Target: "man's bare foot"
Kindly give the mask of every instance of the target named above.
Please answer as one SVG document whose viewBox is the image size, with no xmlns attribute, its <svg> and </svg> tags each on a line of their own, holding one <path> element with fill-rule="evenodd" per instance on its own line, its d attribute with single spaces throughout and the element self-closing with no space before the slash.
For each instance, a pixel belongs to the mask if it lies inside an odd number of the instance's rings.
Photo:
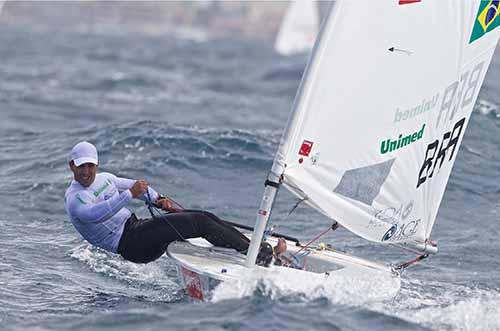
<svg viewBox="0 0 500 331">
<path fill-rule="evenodd" d="M 274 247 L 274 251 L 275 255 L 279 255 L 285 252 L 287 248 L 287 244 L 285 239 L 283 238 L 279 238 L 278 241 L 277 245 Z"/>
</svg>

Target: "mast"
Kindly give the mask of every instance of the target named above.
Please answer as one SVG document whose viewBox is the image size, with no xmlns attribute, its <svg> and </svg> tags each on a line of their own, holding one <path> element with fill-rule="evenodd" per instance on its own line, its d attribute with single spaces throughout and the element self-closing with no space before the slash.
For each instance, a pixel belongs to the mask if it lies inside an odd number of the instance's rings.
<svg viewBox="0 0 500 331">
<path fill-rule="evenodd" d="M 284 132 L 270 172 L 265 183 L 265 188 L 258 212 L 257 213 L 256 223 L 248 251 L 245 263 L 247 267 L 252 267 L 255 263 L 266 226 L 269 219 L 276 195 L 279 189 L 281 182 L 281 177 L 285 169 L 284 157 L 289 147 L 290 138 L 295 134 L 295 129 L 300 122 L 307 100 L 311 95 L 305 92 L 310 90 L 308 87 L 310 83 L 311 79 L 318 66 L 317 64 L 323 50 L 322 39 L 323 31 L 328 30 L 334 19 L 335 8 L 340 5 L 340 1 L 335 1 L 331 5 L 326 18 L 323 23 L 312 51 L 298 90 L 286 128 Z"/>
<path fill-rule="evenodd" d="M 275 161 L 265 183 L 265 188 L 257 215 L 256 223 L 248 251 L 245 263 L 247 267 L 252 267 L 255 263 L 263 236 L 274 202 L 277 193 L 280 185 L 280 175 L 285 168 L 277 162 L 276 158 Z"/>
</svg>

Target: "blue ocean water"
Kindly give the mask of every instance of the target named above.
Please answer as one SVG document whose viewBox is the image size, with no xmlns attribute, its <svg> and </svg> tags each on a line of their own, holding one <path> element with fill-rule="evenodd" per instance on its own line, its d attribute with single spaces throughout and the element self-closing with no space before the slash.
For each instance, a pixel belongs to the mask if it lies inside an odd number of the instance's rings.
<svg viewBox="0 0 500 331">
<path fill-rule="evenodd" d="M 71 225 L 63 209 L 63 194 L 71 178 L 66 157 L 72 146 L 83 138 L 95 143 L 100 152 L 100 168 L 128 178 L 146 178 L 153 186 L 186 206 L 209 210 L 223 217 L 252 225 L 267 174 L 306 61 L 305 55 L 285 58 L 275 54 L 268 43 L 228 37 L 199 42 L 164 36 L 111 33 L 104 31 L 52 31 L 16 25 L 0 25 L 0 198 L 3 204 L 0 219 L 0 328 L 8 330 L 155 330 L 159 329 L 220 330 L 307 330 L 500 330 L 500 295 L 498 230 L 500 205 L 500 154 L 500 54 L 495 57 L 468 128 L 447 189 L 433 234 L 440 244 L 440 253 L 403 275 L 397 297 L 380 301 L 371 300 L 360 285 L 346 283 L 333 290 L 313 287 L 299 291 L 271 284 L 260 284 L 250 290 L 222 293 L 223 299 L 205 303 L 191 303 L 179 289 L 174 265 L 166 256 L 149 265 L 136 265 L 85 244 Z M 330 222 L 304 207 L 286 217 L 295 200 L 283 190 L 272 217 L 279 230 L 306 240 L 323 230 Z M 382 261 L 410 259 L 399 251 L 378 247 L 341 230 L 323 240 L 342 250 Z M 140 204 L 133 205 L 140 216 L 147 216 L 147 210 Z M 374 282 L 374 288 L 388 285 Z M 281 281 L 294 284 L 293 278 Z"/>
</svg>

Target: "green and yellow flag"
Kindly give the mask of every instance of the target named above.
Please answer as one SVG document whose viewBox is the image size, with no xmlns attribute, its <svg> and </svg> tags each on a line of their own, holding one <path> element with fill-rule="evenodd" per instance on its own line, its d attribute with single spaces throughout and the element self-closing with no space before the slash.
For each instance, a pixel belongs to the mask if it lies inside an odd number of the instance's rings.
<svg viewBox="0 0 500 331">
<path fill-rule="evenodd" d="M 476 40 L 480 38 L 487 33 L 493 30 L 500 25 L 500 0 L 490 0 L 486 1 L 481 1 L 469 43 L 471 43 Z"/>
</svg>

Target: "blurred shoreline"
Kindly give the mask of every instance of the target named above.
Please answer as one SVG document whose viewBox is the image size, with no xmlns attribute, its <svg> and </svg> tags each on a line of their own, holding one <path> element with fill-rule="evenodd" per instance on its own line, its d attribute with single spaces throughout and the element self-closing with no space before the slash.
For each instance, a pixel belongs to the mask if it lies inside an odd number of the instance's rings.
<svg viewBox="0 0 500 331">
<path fill-rule="evenodd" d="M 285 11 L 289 3 L 288 1 L 7 1 L 4 5 L 0 20 L 0 25 L 21 25 L 28 26 L 35 30 L 43 30 L 117 33 L 139 33 L 156 36 L 172 33 L 194 39 L 204 39 L 221 37 L 231 35 L 254 39 L 270 41 L 274 39 Z"/>
</svg>

